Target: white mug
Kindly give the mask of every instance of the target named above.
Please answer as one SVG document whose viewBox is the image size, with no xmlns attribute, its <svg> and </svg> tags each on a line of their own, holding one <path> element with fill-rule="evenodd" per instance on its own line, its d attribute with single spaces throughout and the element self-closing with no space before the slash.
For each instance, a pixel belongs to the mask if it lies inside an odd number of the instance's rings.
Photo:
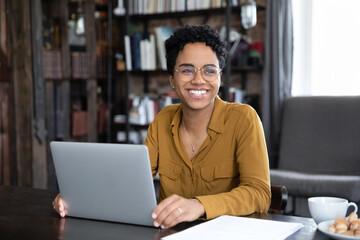
<svg viewBox="0 0 360 240">
<path fill-rule="evenodd" d="M 346 215 L 347 211 L 350 206 L 354 206 L 354 212 L 357 213 L 358 209 L 357 205 L 353 202 L 348 202 L 348 200 L 343 198 L 331 197 L 312 197 L 308 199 L 308 204 L 311 216 L 317 224 L 324 221 L 329 220 L 333 220 L 336 218 L 344 218 Z"/>
</svg>

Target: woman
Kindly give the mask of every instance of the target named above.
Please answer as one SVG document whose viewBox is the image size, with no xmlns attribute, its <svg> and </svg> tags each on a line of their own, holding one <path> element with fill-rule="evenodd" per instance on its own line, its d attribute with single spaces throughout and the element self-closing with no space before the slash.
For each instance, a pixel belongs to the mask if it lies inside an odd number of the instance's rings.
<svg viewBox="0 0 360 240">
<path fill-rule="evenodd" d="M 199 26 L 187 26 L 177 29 L 171 37 L 166 41 L 167 65 L 169 76 L 169 81 L 180 99 L 181 103 L 164 108 L 156 117 L 149 128 L 146 142 L 149 152 L 153 176 L 158 172 L 160 177 L 160 202 L 153 212 L 154 226 L 164 228 L 168 228 L 185 221 L 191 221 L 201 218 L 209 219 L 222 215 L 246 215 L 255 212 L 266 212 L 270 204 L 271 195 L 270 188 L 269 168 L 266 147 L 261 123 L 255 111 L 248 105 L 224 102 L 217 96 L 221 81 L 221 71 L 224 67 L 227 53 L 225 43 L 214 29 L 206 25 Z M 53 203 L 56 210 L 61 216 L 65 216 L 63 204 L 59 195 Z"/>
</svg>

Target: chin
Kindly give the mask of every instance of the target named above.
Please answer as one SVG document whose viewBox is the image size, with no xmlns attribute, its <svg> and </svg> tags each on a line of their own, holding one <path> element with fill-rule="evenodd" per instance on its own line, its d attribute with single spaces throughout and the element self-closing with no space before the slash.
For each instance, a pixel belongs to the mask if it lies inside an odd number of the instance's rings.
<svg viewBox="0 0 360 240">
<path fill-rule="evenodd" d="M 190 102 L 190 105 L 189 103 L 186 105 L 190 106 L 188 107 L 194 110 L 201 110 L 206 108 L 210 106 L 214 101 L 204 101 L 200 102 Z"/>
</svg>

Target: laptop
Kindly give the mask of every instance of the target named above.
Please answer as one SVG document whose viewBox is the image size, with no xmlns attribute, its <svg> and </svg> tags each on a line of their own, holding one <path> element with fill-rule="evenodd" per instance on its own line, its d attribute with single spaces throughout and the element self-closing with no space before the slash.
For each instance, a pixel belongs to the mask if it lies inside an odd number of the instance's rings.
<svg viewBox="0 0 360 240">
<path fill-rule="evenodd" d="M 151 214 L 157 204 L 147 147 L 144 145 L 120 144 L 94 143 L 64 142 L 51 141 L 50 145 L 56 172 L 60 193 L 66 205 L 67 212 L 67 216 L 134 224 L 149 226 L 153 226 L 153 221 Z"/>
</svg>

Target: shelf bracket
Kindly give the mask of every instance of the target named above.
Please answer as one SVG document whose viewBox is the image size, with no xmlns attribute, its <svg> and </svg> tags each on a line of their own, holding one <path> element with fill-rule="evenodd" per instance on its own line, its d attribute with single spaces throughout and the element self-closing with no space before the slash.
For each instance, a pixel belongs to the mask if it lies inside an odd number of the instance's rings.
<svg viewBox="0 0 360 240">
<path fill-rule="evenodd" d="M 206 14 L 203 20 L 202 24 L 205 25 L 209 19 L 209 16 L 211 15 L 207 14 Z"/>
<path fill-rule="evenodd" d="M 182 28 L 184 25 L 182 21 L 182 18 L 180 17 L 179 17 L 176 18 L 178 23 Z"/>
</svg>

